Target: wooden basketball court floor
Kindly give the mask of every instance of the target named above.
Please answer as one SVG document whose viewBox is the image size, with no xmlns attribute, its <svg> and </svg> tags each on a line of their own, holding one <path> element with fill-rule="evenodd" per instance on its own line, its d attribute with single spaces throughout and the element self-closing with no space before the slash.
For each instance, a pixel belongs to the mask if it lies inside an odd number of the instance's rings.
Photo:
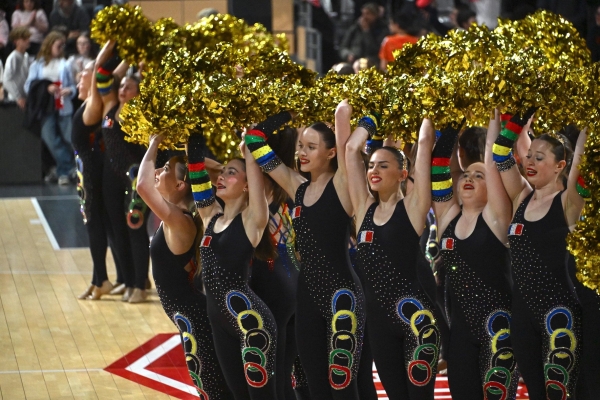
<svg viewBox="0 0 600 400">
<path fill-rule="evenodd" d="M 81 301 L 76 297 L 89 285 L 93 263 L 87 247 L 71 247 L 68 242 L 79 242 L 85 234 L 79 213 L 74 186 L 63 188 L 43 184 L 38 187 L 0 187 L 0 400 L 35 399 L 171 399 L 175 398 L 102 370 L 106 367 L 159 333 L 176 332 L 175 328 L 164 313 L 153 290 L 148 303 L 137 304 L 122 303 L 119 296 L 106 296 L 100 301 Z M 109 278 L 114 280 L 115 270 L 110 252 L 108 256 Z M 54 227 L 50 227 L 45 214 L 54 219 Z M 48 230 L 55 232 L 50 236 Z"/>
</svg>

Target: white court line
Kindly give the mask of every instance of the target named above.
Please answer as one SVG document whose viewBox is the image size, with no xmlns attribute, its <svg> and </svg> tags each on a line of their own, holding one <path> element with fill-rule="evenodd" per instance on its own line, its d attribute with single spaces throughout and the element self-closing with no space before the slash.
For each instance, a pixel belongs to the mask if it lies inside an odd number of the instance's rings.
<svg viewBox="0 0 600 400">
<path fill-rule="evenodd" d="M 90 272 L 72 271 L 38 271 L 16 270 L 13 271 L 9 270 L 4 271 L 0 271 L 0 275 L 88 275 Z"/>
<path fill-rule="evenodd" d="M 102 369 L 67 369 L 65 370 L 60 369 L 56 370 L 22 370 L 4 371 L 0 371 L 0 374 L 13 374 L 36 373 L 57 373 L 66 372 L 64 373 L 73 372 L 99 372 L 104 370 Z"/>
<path fill-rule="evenodd" d="M 195 396 L 199 397 L 196 388 L 179 381 L 166 377 L 146 369 L 146 367 L 167 353 L 174 348 L 181 345 L 180 335 L 175 335 L 163 343 L 128 366 L 126 370 L 155 381 L 177 389 Z"/>
<path fill-rule="evenodd" d="M 39 204 L 37 199 L 34 197 L 32 197 L 31 200 L 33 206 L 43 227 L 52 246 L 54 250 L 60 250 L 60 247 L 49 225 Z"/>
</svg>

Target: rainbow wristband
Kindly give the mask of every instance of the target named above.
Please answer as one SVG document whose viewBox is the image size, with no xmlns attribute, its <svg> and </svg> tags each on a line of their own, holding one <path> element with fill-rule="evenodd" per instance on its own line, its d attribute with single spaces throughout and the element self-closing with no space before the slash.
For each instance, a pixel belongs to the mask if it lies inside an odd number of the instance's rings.
<svg viewBox="0 0 600 400">
<path fill-rule="evenodd" d="M 432 201 L 441 202 L 449 201 L 453 196 L 453 185 L 450 172 L 450 157 L 437 157 L 432 159 L 431 169 Z"/>
<path fill-rule="evenodd" d="M 264 172 L 268 173 L 278 167 L 282 162 L 272 149 L 266 142 L 266 136 L 261 130 L 253 129 L 246 133 L 244 140 L 253 157 Z"/>
<path fill-rule="evenodd" d="M 582 176 L 579 176 L 577 180 L 576 187 L 576 189 L 579 195 L 586 200 L 589 200 L 591 197 L 591 193 L 586 184 L 585 181 Z"/>
<path fill-rule="evenodd" d="M 188 164 L 188 168 L 192 190 L 193 196 L 197 207 L 200 208 L 208 207 L 214 203 L 215 199 L 212 189 L 212 185 L 207 170 L 203 161 L 194 163 L 190 162 Z"/>
<path fill-rule="evenodd" d="M 512 148 L 515 142 L 518 138 L 522 129 L 520 125 L 511 120 L 512 116 L 504 113 L 501 117 L 501 123 L 502 129 L 492 148 L 493 159 L 496 163 L 497 169 L 501 172 L 511 169 L 516 163 L 513 156 Z"/>
</svg>

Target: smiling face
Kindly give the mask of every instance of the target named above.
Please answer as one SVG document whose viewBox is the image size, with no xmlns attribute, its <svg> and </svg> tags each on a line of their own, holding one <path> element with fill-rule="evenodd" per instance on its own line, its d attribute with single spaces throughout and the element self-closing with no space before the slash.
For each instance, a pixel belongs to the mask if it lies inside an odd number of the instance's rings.
<svg viewBox="0 0 600 400">
<path fill-rule="evenodd" d="M 248 193 L 248 186 L 244 162 L 234 158 L 225 165 L 217 180 L 217 188 L 216 195 L 222 199 L 235 199 Z"/>
<path fill-rule="evenodd" d="M 325 142 L 322 138 L 321 134 L 316 130 L 311 128 L 306 128 L 300 135 L 298 141 L 298 149 L 297 153 L 300 164 L 300 168 L 302 172 L 320 171 L 325 170 L 330 168 L 331 160 L 336 156 L 336 152 L 335 148 L 328 149 Z"/>
<path fill-rule="evenodd" d="M 487 201 L 487 189 L 485 177 L 485 164 L 478 162 L 470 165 L 464 173 L 460 177 L 458 185 L 458 194 L 461 201 L 463 202 L 473 201 L 485 204 Z"/>
<path fill-rule="evenodd" d="M 542 187 L 556 180 L 560 175 L 566 164 L 565 160 L 557 161 L 555 154 L 552 152 L 553 148 L 551 144 L 544 140 L 537 139 L 532 142 L 524 163 L 527 180 L 536 187 Z"/>
<path fill-rule="evenodd" d="M 371 190 L 375 192 L 392 191 L 398 191 L 398 187 L 402 181 L 406 179 L 407 171 L 403 170 L 396 157 L 391 152 L 384 149 L 379 149 L 373 153 L 370 159 L 367 172 L 367 177 Z"/>
</svg>

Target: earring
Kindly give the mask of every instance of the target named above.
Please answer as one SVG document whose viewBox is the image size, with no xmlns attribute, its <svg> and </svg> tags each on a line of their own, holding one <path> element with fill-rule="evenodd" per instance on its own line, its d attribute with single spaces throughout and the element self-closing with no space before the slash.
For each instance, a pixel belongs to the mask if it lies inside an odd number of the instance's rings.
<svg viewBox="0 0 600 400">
<path fill-rule="evenodd" d="M 247 192 L 247 189 L 245 188 L 242 190 L 245 192 Z"/>
</svg>

